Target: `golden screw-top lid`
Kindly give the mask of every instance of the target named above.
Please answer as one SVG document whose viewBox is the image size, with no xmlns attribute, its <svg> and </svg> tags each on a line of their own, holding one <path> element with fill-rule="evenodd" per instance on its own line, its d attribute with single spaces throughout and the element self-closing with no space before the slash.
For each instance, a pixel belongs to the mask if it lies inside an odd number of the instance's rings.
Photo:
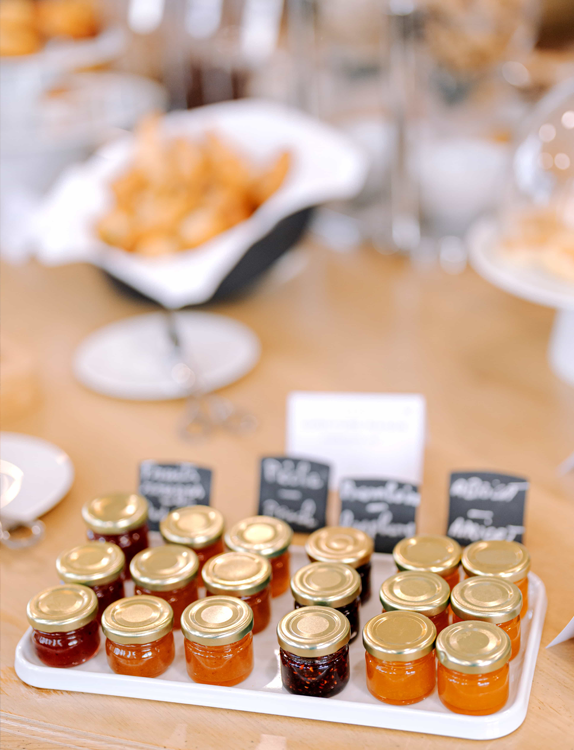
<svg viewBox="0 0 574 750">
<path fill-rule="evenodd" d="M 380 660 L 394 662 L 409 662 L 424 657 L 433 650 L 436 638 L 436 628 L 432 621 L 426 616 L 416 612 L 398 611 L 391 611 L 377 615 L 366 623 L 363 630 L 363 643 L 367 652 Z"/>
<path fill-rule="evenodd" d="M 450 588 L 445 579 L 435 573 L 420 571 L 402 571 L 385 580 L 381 587 L 379 594 L 381 603 L 386 611 L 400 610 L 418 612 L 427 616 L 434 616 L 444 611 L 448 606 L 450 595 Z"/>
<path fill-rule="evenodd" d="M 93 590 L 88 587 L 77 584 L 63 584 L 45 590 L 34 596 L 27 605 L 27 617 L 30 624 L 34 629 L 48 633 L 69 632 L 81 628 L 95 619 L 98 611 L 98 600 Z"/>
<path fill-rule="evenodd" d="M 296 602 L 302 605 L 319 605 L 340 608 L 352 602 L 361 594 L 362 585 L 360 576 L 355 569 L 343 563 L 331 563 L 315 562 L 300 568 L 293 576 L 291 580 L 291 591 Z"/>
<path fill-rule="evenodd" d="M 148 506 L 146 498 L 134 493 L 113 493 L 92 499 L 83 505 L 81 512 L 84 520 L 88 527 L 94 531 L 105 534 L 120 534 L 143 525 L 146 521 L 148 516 Z"/>
<path fill-rule="evenodd" d="M 495 540 L 479 541 L 471 544 L 464 549 L 462 556 L 462 565 L 466 573 L 470 575 L 487 575 L 496 576 L 515 583 L 525 578 L 530 570 L 531 561 L 529 553 L 525 546 L 515 541 Z"/>
<path fill-rule="evenodd" d="M 161 546 L 144 550 L 135 555 L 130 564 L 130 573 L 134 582 L 144 588 L 153 591 L 167 591 L 184 587 L 192 581 L 197 575 L 199 564 L 199 559 L 195 552 L 189 548 L 181 545 L 168 544 Z"/>
<path fill-rule="evenodd" d="M 454 613 L 463 620 L 480 620 L 497 624 L 505 623 L 519 615 L 522 607 L 522 594 L 520 590 L 515 584 L 495 577 L 475 576 L 462 581 L 454 587 L 451 596 L 451 606 Z"/>
<path fill-rule="evenodd" d="M 207 590 L 213 593 L 224 594 L 232 593 L 243 595 L 255 594 L 264 589 L 269 583 L 271 579 L 271 565 L 267 559 L 256 554 L 244 552 L 228 552 L 210 558 L 205 564 L 202 570 L 202 577 Z"/>
<path fill-rule="evenodd" d="M 266 516 L 255 516 L 243 520 L 233 526 L 225 535 L 226 546 L 231 550 L 241 552 L 252 552 L 268 558 L 272 558 L 282 555 L 289 547 L 293 534 L 291 527 L 282 520 Z"/>
<path fill-rule="evenodd" d="M 211 646 L 227 645 L 242 640 L 253 628 L 253 613 L 249 605 L 236 597 L 224 596 L 211 596 L 192 603 L 184 610 L 181 620 L 181 626 L 184 637 L 195 643 Z"/>
<path fill-rule="evenodd" d="M 155 596 L 147 595 L 140 595 L 120 599 L 112 603 L 105 609 L 101 620 L 101 624 L 104 635 L 115 643 L 126 645 L 150 643 L 159 639 L 171 632 L 173 627 L 173 611 L 168 602 Z"/>
<path fill-rule="evenodd" d="M 160 532 L 166 542 L 190 546 L 194 549 L 202 549 L 214 543 L 222 536 L 224 529 L 224 519 L 221 513 L 215 509 L 208 506 L 195 505 L 180 508 L 169 513 L 160 523 Z"/>
<path fill-rule="evenodd" d="M 356 568 L 368 563 L 374 550 L 374 543 L 372 538 L 362 531 L 351 527 L 325 527 L 312 533 L 309 537 L 305 546 L 307 554 L 312 561 L 319 562 L 341 562 Z"/>
<path fill-rule="evenodd" d="M 450 669 L 467 674 L 483 674 L 492 672 L 501 668 L 509 661 L 511 654 L 511 641 L 507 633 L 501 628 L 491 623 L 470 620 L 453 624 L 442 630 L 437 639 L 436 646 L 437 658 L 442 665 Z"/>
<path fill-rule="evenodd" d="M 322 606 L 309 606 L 291 611 L 282 618 L 277 627 L 277 636 L 280 647 L 285 651 L 300 656 L 312 658 L 335 653 L 348 643 L 350 638 L 350 625 L 347 617 L 336 609 Z"/>
<path fill-rule="evenodd" d="M 61 580 L 66 583 L 77 583 L 89 586 L 103 585 L 115 581 L 121 574 L 125 564 L 125 556 L 123 552 L 117 545 L 108 542 L 94 541 L 76 547 L 59 555 L 56 561 L 56 568 Z"/>
<path fill-rule="evenodd" d="M 420 535 L 401 540 L 393 549 L 393 557 L 398 570 L 411 570 L 432 572 L 444 576 L 454 572 L 460 563 L 462 551 L 460 545 L 454 540 L 446 536 Z"/>
</svg>

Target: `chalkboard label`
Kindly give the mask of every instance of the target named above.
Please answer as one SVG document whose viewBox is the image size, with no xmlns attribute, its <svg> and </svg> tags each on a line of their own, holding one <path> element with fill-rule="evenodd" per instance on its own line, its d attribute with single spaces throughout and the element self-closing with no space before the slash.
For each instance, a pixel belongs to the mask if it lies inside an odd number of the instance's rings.
<svg viewBox="0 0 574 750">
<path fill-rule="evenodd" d="M 339 491 L 341 503 L 340 525 L 360 529 L 373 538 L 375 543 L 375 552 L 391 553 L 398 540 L 415 535 L 415 514 L 420 501 L 420 495 L 415 485 L 388 479 L 360 479 L 346 478 L 341 480 Z"/>
<path fill-rule="evenodd" d="M 524 516 L 526 495 L 529 485 L 526 479 L 505 474 L 486 472 L 456 472 L 451 474 L 449 494 L 449 516 L 447 534 L 458 541 L 463 546 L 479 540 L 505 540 L 522 542 L 524 531 Z"/>
<path fill-rule="evenodd" d="M 149 511 L 149 518 L 148 523 L 151 530 L 159 530 L 159 523 L 171 510 L 190 505 L 209 505 L 211 488 L 212 474 L 211 469 L 201 468 L 187 462 L 169 463 L 158 463 L 151 460 L 147 460 L 140 463 L 140 476 L 139 493 L 148 499 Z"/>
<path fill-rule="evenodd" d="M 330 466 L 304 459 L 285 457 L 264 457 L 261 461 L 261 471 L 259 505 L 259 514 L 270 516 L 284 520 L 297 532 L 309 533 L 325 526 Z"/>
</svg>

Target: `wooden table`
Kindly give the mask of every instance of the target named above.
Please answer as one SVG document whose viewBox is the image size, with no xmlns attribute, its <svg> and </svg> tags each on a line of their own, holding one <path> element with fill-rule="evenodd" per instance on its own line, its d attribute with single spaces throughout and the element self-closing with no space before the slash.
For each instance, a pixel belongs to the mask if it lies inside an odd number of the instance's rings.
<svg viewBox="0 0 574 750">
<path fill-rule="evenodd" d="M 486 745 L 501 748 L 574 748 L 574 640 L 546 652 L 544 648 L 574 614 L 573 576 L 574 488 L 561 484 L 555 468 L 574 448 L 574 390 L 558 381 L 549 370 L 545 353 L 553 313 L 513 298 L 488 285 L 469 270 L 457 278 L 435 270 L 417 270 L 401 259 L 384 257 L 369 250 L 344 255 L 315 247 L 301 251 L 306 270 L 286 281 L 272 275 L 246 298 L 212 307 L 251 326 L 261 338 L 264 355 L 254 372 L 224 392 L 235 402 L 256 412 L 262 422 L 256 434 L 239 439 L 221 433 L 203 445 L 191 446 L 177 439 L 174 428 L 182 403 L 133 403 L 113 400 L 91 393 L 74 381 L 70 365 L 74 349 L 88 333 L 108 323 L 153 307 L 119 295 L 96 269 L 78 265 L 48 270 L 33 264 L 2 270 L 3 331 L 33 350 L 40 364 L 42 400 L 25 415 L 4 421 L 3 429 L 38 435 L 60 445 L 73 459 L 77 476 L 70 494 L 45 517 L 47 536 L 37 547 L 23 553 L 2 549 L 1 582 L 2 747 L 7 750 L 58 747 L 114 750 L 149 748 L 295 750 L 349 748 L 407 748 L 411 750 L 476 747 L 470 741 L 206 708 L 33 689 L 21 683 L 13 670 L 14 648 L 27 626 L 24 607 L 32 593 L 56 582 L 54 560 L 58 552 L 84 539 L 79 507 L 87 498 L 108 490 L 135 489 L 137 464 L 142 458 L 191 460 L 215 469 L 214 503 L 232 522 L 255 511 L 259 456 L 283 452 L 286 396 L 292 389 L 400 392 L 422 392 L 428 401 L 429 435 L 418 524 L 421 532 L 445 531 L 448 475 L 452 469 L 491 468 L 529 475 L 532 485 L 527 504 L 527 541 L 535 569 L 547 587 L 549 605 L 527 718 L 516 733 Z M 335 522 L 338 512 L 333 501 L 330 520 Z"/>
</svg>

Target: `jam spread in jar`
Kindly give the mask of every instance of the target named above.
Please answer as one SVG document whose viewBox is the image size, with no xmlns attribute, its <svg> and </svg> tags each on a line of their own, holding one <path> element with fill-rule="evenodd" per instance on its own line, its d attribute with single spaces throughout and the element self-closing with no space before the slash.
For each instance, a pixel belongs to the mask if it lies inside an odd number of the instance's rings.
<svg viewBox="0 0 574 750">
<path fill-rule="evenodd" d="M 199 561 L 198 584 L 202 583 L 201 575 L 204 564 L 213 557 L 224 552 L 223 534 L 225 525 L 223 516 L 219 511 L 208 506 L 197 505 L 180 508 L 169 513 L 160 523 L 160 533 L 166 543 L 183 545 L 189 547 L 197 554 Z"/>
<path fill-rule="evenodd" d="M 203 580 L 208 596 L 217 594 L 238 597 L 251 607 L 254 619 L 253 634 L 257 634 L 266 628 L 269 623 L 271 615 L 270 595 L 271 566 L 268 560 L 254 553 L 242 552 L 227 552 L 210 559 L 204 566 L 202 573 Z"/>
<path fill-rule="evenodd" d="M 46 666 L 62 668 L 72 667 L 86 662 L 97 653 L 100 643 L 100 634 L 97 620 L 98 610 L 98 600 L 91 588 L 76 584 L 63 584 L 43 591 L 32 598 L 27 605 L 27 617 L 32 629 L 32 645 L 37 656 Z"/>
<path fill-rule="evenodd" d="M 103 632 L 106 637 L 106 655 L 109 666 L 114 673 L 142 677 L 157 677 L 166 671 L 173 662 L 175 655 L 175 648 L 173 634 L 173 613 L 169 603 L 155 596 L 142 595 L 125 598 L 111 604 L 103 613 L 101 624 Z"/>
<path fill-rule="evenodd" d="M 393 558 L 399 571 L 410 570 L 420 572 L 426 571 L 436 573 L 446 580 L 451 590 L 460 581 L 459 568 L 462 552 L 460 545 L 454 540 L 445 536 L 421 535 L 402 539 L 393 549 Z"/>
<path fill-rule="evenodd" d="M 188 606 L 182 616 L 182 631 L 184 636 L 186 665 L 188 674 L 192 680 L 198 683 L 225 686 L 233 686 L 245 680 L 253 670 L 253 613 L 250 607 L 238 598 L 226 596 L 212 596 L 200 600 Z"/>
<path fill-rule="evenodd" d="M 179 629 L 181 625 L 181 617 L 186 607 L 198 599 L 197 578 L 199 563 L 197 555 L 191 549 L 178 545 L 167 544 L 159 547 L 150 548 L 139 553 L 134 557 L 130 565 L 130 572 L 134 585 L 134 595 L 150 595 L 158 597 L 168 602 L 173 611 L 174 629 Z"/>
<path fill-rule="evenodd" d="M 290 612 L 281 619 L 277 628 L 277 635 L 280 648 L 281 675 L 284 688 L 291 693 L 319 697 L 329 697 L 342 691 L 350 677 L 349 647 L 350 629 L 349 620 L 336 609 L 323 606 L 306 606 Z"/>
<path fill-rule="evenodd" d="M 416 612 L 404 611 L 391 611 L 377 615 L 366 624 L 363 631 L 363 642 L 365 649 L 367 686 L 372 695 L 380 701 L 394 705 L 406 705 L 419 702 L 430 695 L 434 689 L 436 682 L 435 653 L 436 628 L 429 618 Z"/>
<path fill-rule="evenodd" d="M 386 580 L 382 585 L 379 593 L 379 597 L 384 611 L 406 611 L 417 612 L 426 616 L 433 622 L 438 633 L 449 625 L 449 612 L 448 607 L 450 596 L 450 589 L 445 579 L 435 573 L 411 571 L 400 571 Z"/>
<path fill-rule="evenodd" d="M 366 602 L 371 596 L 371 557 L 374 550 L 374 542 L 366 533 L 351 527 L 326 527 L 316 531 L 310 535 L 305 546 L 307 554 L 311 562 L 337 562 L 344 563 L 356 569 L 361 578 L 361 602 Z"/>
<path fill-rule="evenodd" d="M 436 650 L 438 661 L 437 681 L 439 698 L 448 709 L 457 713 L 472 715 L 485 715 L 495 713 L 504 707 L 509 697 L 509 668 L 508 663 L 511 653 L 510 639 L 506 632 L 492 623 L 466 620 L 449 626 L 437 638 Z"/>
<path fill-rule="evenodd" d="M 272 573 L 271 584 L 271 596 L 276 597 L 285 593 L 289 589 L 290 573 L 290 557 L 289 548 L 292 538 L 292 531 L 290 526 L 282 520 L 266 516 L 255 516 L 243 520 L 233 526 L 225 535 L 225 543 L 228 549 L 238 552 L 250 552 L 258 554 L 268 559 L 271 564 Z"/>
</svg>

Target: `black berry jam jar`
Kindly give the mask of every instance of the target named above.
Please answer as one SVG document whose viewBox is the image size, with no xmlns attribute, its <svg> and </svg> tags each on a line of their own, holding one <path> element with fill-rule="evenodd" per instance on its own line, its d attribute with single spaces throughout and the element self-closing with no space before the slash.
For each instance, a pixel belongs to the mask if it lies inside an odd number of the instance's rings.
<svg viewBox="0 0 574 750">
<path fill-rule="evenodd" d="M 357 570 L 362 582 L 361 601 L 365 602 L 371 597 L 371 557 L 374 550 L 374 543 L 371 537 L 362 531 L 351 527 L 324 527 L 310 535 L 305 546 L 307 554 L 311 562 L 337 562 L 344 563 Z"/>
<path fill-rule="evenodd" d="M 349 680 L 350 674 L 349 649 L 350 627 L 349 620 L 335 608 L 322 606 L 307 606 L 294 610 L 283 617 L 277 626 L 277 636 L 280 647 L 281 675 L 284 688 L 293 694 L 319 697 L 330 697 L 341 692 Z"/>
</svg>

